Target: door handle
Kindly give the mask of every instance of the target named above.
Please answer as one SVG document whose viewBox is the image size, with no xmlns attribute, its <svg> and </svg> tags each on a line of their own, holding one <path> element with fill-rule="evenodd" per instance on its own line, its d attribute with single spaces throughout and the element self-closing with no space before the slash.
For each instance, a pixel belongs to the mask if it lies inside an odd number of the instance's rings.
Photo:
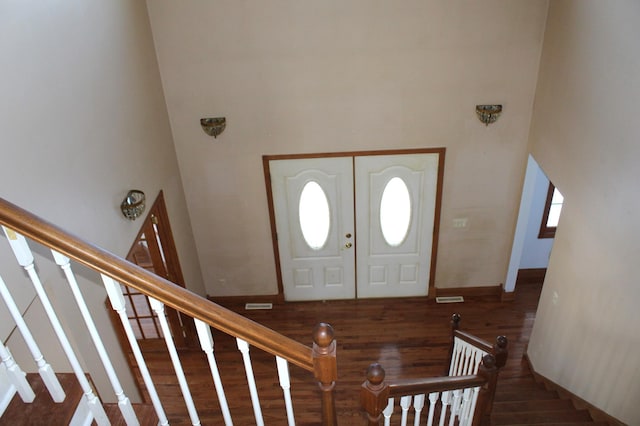
<svg viewBox="0 0 640 426">
<path fill-rule="evenodd" d="M 352 243 L 351 242 L 347 242 L 344 247 L 347 248 L 347 249 L 352 247 Z"/>
</svg>

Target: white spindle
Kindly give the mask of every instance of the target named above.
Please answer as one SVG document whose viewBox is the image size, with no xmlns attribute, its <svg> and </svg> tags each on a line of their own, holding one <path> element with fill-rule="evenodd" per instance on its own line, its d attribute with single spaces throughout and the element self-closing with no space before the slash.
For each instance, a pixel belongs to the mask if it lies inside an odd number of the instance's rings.
<svg viewBox="0 0 640 426">
<path fill-rule="evenodd" d="M 452 391 L 453 397 L 450 408 L 451 413 L 449 420 L 449 426 L 454 426 L 456 419 L 459 415 L 460 403 L 461 403 L 462 391 L 458 389 Z"/>
<path fill-rule="evenodd" d="M 69 258 L 51 249 L 56 264 L 63 270 L 71 290 L 89 333 L 117 398 L 119 408 L 127 425 L 130 426 L 138 426 L 139 422 L 129 399 L 125 394 L 115 370 L 95 324 L 87 306 L 76 279 L 71 268 Z"/>
<path fill-rule="evenodd" d="M 24 403 L 29 403 L 33 402 L 35 395 L 31 387 L 26 379 L 26 375 L 14 360 L 8 348 L 0 340 L 0 359 L 2 360 L 3 372 L 7 380 L 13 388 L 5 403 L 8 405 L 15 391 L 19 394 Z M 0 407 L 2 412 L 6 407 L 3 400 L 4 407 Z"/>
<path fill-rule="evenodd" d="M 473 345 L 468 343 L 457 337 L 454 337 L 454 347 L 452 359 L 449 372 L 450 376 L 470 375 L 477 374 L 478 369 L 483 357 L 488 353 Z"/>
<path fill-rule="evenodd" d="M 193 425 L 200 425 L 200 421 L 196 409 L 177 351 L 173 340 L 168 322 L 164 312 L 164 304 L 161 302 L 151 297 L 147 297 L 150 303 L 152 308 L 156 314 L 161 326 L 163 333 L 165 342 L 170 355 L 171 360 L 184 398 L 191 421 Z"/>
<path fill-rule="evenodd" d="M 207 356 L 219 402 L 225 423 L 226 426 L 232 426 L 233 424 L 226 397 L 220 376 L 216 360 L 214 354 L 214 344 L 213 339 L 209 325 L 198 319 L 194 319 L 195 324 L 202 350 Z"/>
<path fill-rule="evenodd" d="M 292 401 L 290 389 L 290 379 L 288 366 L 288 362 L 284 359 L 276 355 L 276 362 L 278 371 L 280 386 L 282 387 L 283 391 L 288 421 L 288 426 L 295 426 L 295 421 Z"/>
<path fill-rule="evenodd" d="M 407 424 L 408 415 L 408 411 L 411 405 L 412 397 L 412 396 L 408 395 L 410 396 L 402 396 L 400 400 L 400 406 L 402 411 L 401 414 L 401 424 L 402 426 L 406 426 Z"/>
<path fill-rule="evenodd" d="M 434 392 L 429 394 L 429 410 L 427 422 L 427 426 L 432 426 L 433 424 L 435 409 L 439 396 L 439 392 Z"/>
<path fill-rule="evenodd" d="M 385 426 L 389 426 L 390 424 L 390 420 L 394 410 L 394 398 L 390 398 L 388 399 L 388 403 L 387 405 L 383 411 L 384 420 L 384 424 Z"/>
<path fill-rule="evenodd" d="M 143 356 L 126 312 L 125 300 L 120 285 L 111 278 L 101 273 L 102 279 L 112 307 L 119 317 L 126 335 L 147 390 L 159 420 L 158 424 L 164 426 L 169 424 L 163 407 Z"/>
<path fill-rule="evenodd" d="M 414 416 L 414 426 L 420 426 L 420 421 L 421 413 L 424 407 L 425 401 L 425 394 L 421 394 L 419 395 L 415 395 L 414 398 L 414 403 L 413 405 L 415 413 Z"/>
<path fill-rule="evenodd" d="M 23 266 L 31 280 L 33 285 L 57 337 L 84 392 L 84 401 L 91 410 L 91 413 L 99 426 L 106 426 L 110 424 L 103 407 L 94 393 L 74 352 L 65 333 L 35 269 L 33 256 L 29 248 L 25 238 L 21 235 L 7 228 L 3 227 L 5 233 L 12 249 L 20 265 Z"/>
<path fill-rule="evenodd" d="M 58 403 L 64 401 L 65 397 L 65 393 L 59 381 L 50 365 L 46 362 L 42 353 L 20 312 L 2 277 L 0 277 L 0 293 L 7 307 L 23 337 L 25 342 L 31 353 L 38 368 L 38 372 L 51 396 L 53 401 Z"/>
<path fill-rule="evenodd" d="M 467 425 L 470 417 L 471 399 L 473 390 L 472 388 L 468 388 L 463 390 L 461 409 L 460 407 L 459 421 L 461 426 Z"/>
<path fill-rule="evenodd" d="M 440 415 L 439 426 L 444 426 L 450 399 L 450 391 L 443 391 L 440 398 L 441 400 L 441 411 Z"/>
<path fill-rule="evenodd" d="M 242 355 L 248 384 L 255 418 L 257 426 L 262 426 L 264 425 L 257 388 L 256 384 L 249 352 L 249 346 L 247 342 L 236 337 L 237 346 Z"/>
</svg>

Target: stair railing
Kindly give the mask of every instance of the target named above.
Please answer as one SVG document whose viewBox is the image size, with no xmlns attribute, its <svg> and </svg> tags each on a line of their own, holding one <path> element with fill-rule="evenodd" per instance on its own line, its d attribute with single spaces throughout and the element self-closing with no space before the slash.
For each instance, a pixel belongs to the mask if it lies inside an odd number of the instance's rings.
<svg viewBox="0 0 640 426">
<path fill-rule="evenodd" d="M 401 415 L 400 425 L 405 426 L 409 420 L 411 408 L 413 408 L 414 426 L 425 424 L 422 420 L 422 413 L 426 411 L 426 424 L 473 426 L 484 424 L 490 415 L 496 388 L 499 369 L 505 365 L 508 354 L 506 337 L 500 335 L 493 345 L 469 333 L 459 330 L 460 316 L 454 313 L 451 320 L 452 336 L 449 354 L 449 364 L 443 377 L 411 379 L 400 379 L 385 381 L 385 372 L 382 366 L 376 363 L 370 365 L 367 372 L 367 378 L 361 387 L 361 405 L 366 414 L 368 426 L 379 425 L 383 419 L 385 426 L 389 425 L 393 413 L 399 411 Z M 399 397 L 399 407 L 395 407 L 395 401 Z"/>
<path fill-rule="evenodd" d="M 160 320 L 167 346 L 188 410 L 191 423 L 198 426 L 200 420 L 181 366 L 180 360 L 168 328 L 162 321 L 166 317 L 163 313 L 164 305 L 169 306 L 195 319 L 202 350 L 207 355 L 224 423 L 231 426 L 232 421 L 214 354 L 210 327 L 235 337 L 245 365 L 245 371 L 250 390 L 256 424 L 264 424 L 249 352 L 251 345 L 275 356 L 280 384 L 283 390 L 286 412 L 282 415 L 291 426 L 295 422 L 290 391 L 289 363 L 308 371 L 314 375 L 320 389 L 321 417 L 317 422 L 326 425 L 337 425 L 334 395 L 334 389 L 337 378 L 336 345 L 332 328 L 327 324 L 318 324 L 313 332 L 313 345 L 309 347 L 235 313 L 143 269 L 78 237 L 64 231 L 58 227 L 0 198 L 0 223 L 4 228 L 18 262 L 25 268 L 36 286 L 39 280 L 33 264 L 33 257 L 25 237 L 51 249 L 55 260 L 64 272 L 116 394 L 124 419 L 128 425 L 139 424 L 120 385 L 116 372 L 112 370 L 103 346 L 92 322 L 70 266 L 71 259 L 97 272 L 101 277 L 111 304 L 121 320 L 159 420 L 159 424 L 168 424 L 163 407 L 127 319 L 121 285 L 128 286 L 148 296 Z M 84 395 L 92 399 L 84 410 L 77 412 L 78 425 L 93 417 L 100 424 L 109 424 L 99 403 L 98 415 L 92 414 L 97 399 L 89 386 Z M 73 367 L 75 355 L 71 349 L 67 355 Z M 13 367 L 4 362 L 3 355 L 2 373 Z M 48 305 L 46 292 L 42 290 L 43 305 Z M 75 372 L 81 382 L 84 372 Z M 63 341 L 64 330 L 57 336 Z M 59 328 L 52 319 L 54 329 Z"/>
</svg>

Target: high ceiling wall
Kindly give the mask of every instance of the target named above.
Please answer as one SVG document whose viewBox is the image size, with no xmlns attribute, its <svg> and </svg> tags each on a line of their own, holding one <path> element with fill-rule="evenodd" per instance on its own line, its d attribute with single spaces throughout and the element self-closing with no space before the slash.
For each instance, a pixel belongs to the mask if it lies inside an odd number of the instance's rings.
<svg viewBox="0 0 640 426">
<path fill-rule="evenodd" d="M 640 37 L 640 3 L 633 1 L 602 2 L 595 0 L 551 1 L 531 131 L 531 153 L 566 197 L 528 350 L 530 358 L 537 371 L 627 424 L 640 425 L 640 357 L 639 309 L 640 293 L 637 266 L 640 255 L 640 225 L 637 219 L 640 204 L 639 189 L 640 127 L 636 118 L 640 89 L 640 52 L 637 41 Z"/>
<path fill-rule="evenodd" d="M 548 1 L 405 1 L 399 2 L 341 1 L 305 2 L 282 0 L 273 2 L 215 1 L 190 3 L 156 0 L 147 3 L 177 155 L 207 293 L 214 295 L 275 294 L 277 287 L 261 155 L 434 147 L 447 147 L 436 285 L 442 287 L 497 285 L 505 279 L 527 152 L 527 140 Z M 498 122 L 486 127 L 475 118 L 475 104 L 502 103 L 505 111 Z M 227 116 L 226 131 L 215 140 L 204 134 L 198 121 L 201 117 Z M 468 217 L 468 228 L 461 230 L 451 227 L 455 217 Z"/>
</svg>

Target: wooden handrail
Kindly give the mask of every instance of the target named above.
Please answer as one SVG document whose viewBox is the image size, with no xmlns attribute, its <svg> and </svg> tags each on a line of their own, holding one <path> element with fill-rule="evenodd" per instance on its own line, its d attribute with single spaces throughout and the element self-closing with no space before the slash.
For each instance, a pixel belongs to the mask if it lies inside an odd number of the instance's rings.
<svg viewBox="0 0 640 426">
<path fill-rule="evenodd" d="M 383 411 L 391 397 L 401 397 L 407 395 L 427 394 L 476 387 L 480 387 L 479 401 L 477 413 L 474 419 L 474 424 L 478 424 L 480 418 L 485 417 L 492 393 L 490 387 L 495 385 L 495 379 L 497 372 L 494 355 L 488 354 L 483 357 L 483 363 L 480 367 L 477 375 L 457 376 L 445 376 L 432 378 L 410 379 L 402 379 L 385 382 L 385 371 L 379 363 L 372 363 L 367 370 L 367 379 L 361 386 L 361 405 L 367 415 L 367 425 L 376 426 L 380 423 Z"/>
<path fill-rule="evenodd" d="M 389 397 L 394 397 L 399 396 L 438 392 L 455 389 L 464 389 L 474 387 L 483 386 L 488 380 L 479 375 L 469 375 L 467 376 L 450 376 L 421 379 L 413 379 L 397 380 L 388 383 L 389 391 Z"/>
<path fill-rule="evenodd" d="M 71 258 L 84 265 L 158 300 L 171 307 L 203 321 L 221 331 L 246 341 L 252 345 L 274 355 L 279 356 L 308 371 L 314 371 L 314 362 L 311 347 L 306 346 L 210 301 L 88 242 L 5 200 L 0 197 L 0 224 Z"/>
</svg>

